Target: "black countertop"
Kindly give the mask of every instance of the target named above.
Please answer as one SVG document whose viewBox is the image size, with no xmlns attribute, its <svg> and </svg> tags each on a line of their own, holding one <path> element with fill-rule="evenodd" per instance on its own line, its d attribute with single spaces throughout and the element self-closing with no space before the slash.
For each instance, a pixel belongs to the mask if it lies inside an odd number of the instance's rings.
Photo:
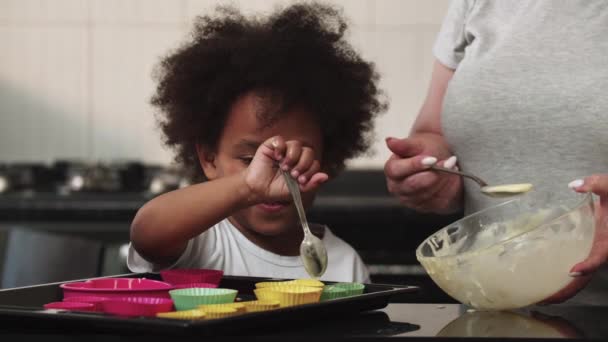
<svg viewBox="0 0 608 342">
<path fill-rule="evenodd" d="M 340 340 L 365 340 L 446 341 L 476 341 L 480 340 L 489 341 L 515 340 L 520 341 L 558 341 L 562 340 L 583 341 L 608 341 L 608 307 L 582 307 L 562 305 L 535 307 L 515 311 L 501 312 L 481 312 L 468 310 L 461 304 L 421 304 L 393 303 L 384 309 L 322 321 L 303 321 L 299 327 L 276 325 L 272 330 L 254 331 L 236 331 L 232 334 L 216 337 L 261 340 L 300 340 L 315 341 L 319 339 Z M 95 334 L 64 332 L 40 332 L 33 327 L 27 331 L 12 331 L 6 328 L 0 331 L 3 340 L 8 341 L 23 337 L 30 338 L 61 338 L 61 340 L 94 340 L 113 341 L 128 340 L 201 341 L 201 336 L 174 336 Z M 204 341 L 214 338 L 205 337 Z"/>
<path fill-rule="evenodd" d="M 582 307 L 563 305 L 532 307 L 520 310 L 499 312 L 495 311 L 475 311 L 459 304 L 429 304 L 395 303 L 381 310 L 361 314 L 357 317 L 333 321 L 318 326 L 316 330 L 302 328 L 275 332 L 262 335 L 270 337 L 309 336 L 332 336 L 344 338 L 383 338 L 413 340 L 421 338 L 435 340 L 456 338 L 496 340 L 500 339 L 599 340 L 608 340 L 608 326 L 605 322 L 608 318 L 608 307 Z"/>
</svg>

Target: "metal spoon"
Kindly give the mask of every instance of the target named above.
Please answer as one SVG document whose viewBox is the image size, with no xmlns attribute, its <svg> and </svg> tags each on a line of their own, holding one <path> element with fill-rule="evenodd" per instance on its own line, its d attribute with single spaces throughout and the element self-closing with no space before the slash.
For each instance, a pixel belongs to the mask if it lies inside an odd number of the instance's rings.
<svg viewBox="0 0 608 342">
<path fill-rule="evenodd" d="M 508 184 L 489 186 L 487 182 L 476 176 L 469 173 L 446 168 L 435 165 L 430 166 L 430 168 L 436 171 L 445 172 L 459 175 L 470 179 L 476 182 L 481 188 L 481 192 L 486 195 L 492 197 L 505 197 L 512 196 L 527 192 L 531 189 L 533 185 L 529 183 Z"/>
<path fill-rule="evenodd" d="M 327 267 L 328 261 L 327 252 L 322 240 L 311 233 L 307 221 L 300 194 L 299 186 L 295 179 L 286 171 L 281 170 L 288 188 L 293 198 L 304 233 L 304 238 L 300 246 L 300 255 L 307 273 L 313 278 L 317 278 L 323 275 Z"/>
</svg>

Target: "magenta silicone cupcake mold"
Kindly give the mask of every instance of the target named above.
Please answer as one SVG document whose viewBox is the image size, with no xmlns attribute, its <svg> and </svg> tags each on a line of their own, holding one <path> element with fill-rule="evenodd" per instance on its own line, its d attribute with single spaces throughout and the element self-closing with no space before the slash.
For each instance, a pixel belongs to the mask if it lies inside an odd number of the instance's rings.
<svg viewBox="0 0 608 342">
<path fill-rule="evenodd" d="M 95 312 L 96 311 L 101 312 L 102 310 L 102 302 L 108 300 L 108 297 L 88 296 L 74 296 L 72 297 L 64 298 L 64 302 L 70 302 L 89 303 L 94 305 Z"/>
<path fill-rule="evenodd" d="M 182 284 L 178 284 L 174 285 L 175 290 L 176 289 L 195 288 L 217 288 L 218 286 L 218 284 L 206 283 L 186 283 Z"/>
<path fill-rule="evenodd" d="M 174 289 L 173 285 L 164 282 L 142 278 L 102 278 L 98 279 L 93 279 L 81 282 L 66 283 L 59 286 L 63 289 L 64 299 L 79 296 L 91 296 L 112 298 L 123 297 L 147 297 L 170 298 L 168 291 Z"/>
<path fill-rule="evenodd" d="M 210 269 L 172 269 L 170 270 L 165 270 L 160 272 L 163 281 L 175 285 L 197 283 L 202 283 L 219 284 L 223 275 L 223 271 Z"/>
<path fill-rule="evenodd" d="M 46 309 L 69 310 L 67 311 L 95 311 L 95 305 L 90 303 L 74 302 L 52 302 L 44 305 L 43 307 Z"/>
<path fill-rule="evenodd" d="M 172 299 L 163 298 L 131 297 L 125 297 L 123 298 L 113 298 L 106 301 L 102 302 L 102 306 L 103 312 L 110 314 L 122 316 L 139 316 L 154 317 L 157 313 L 173 311 L 174 307 Z"/>
</svg>

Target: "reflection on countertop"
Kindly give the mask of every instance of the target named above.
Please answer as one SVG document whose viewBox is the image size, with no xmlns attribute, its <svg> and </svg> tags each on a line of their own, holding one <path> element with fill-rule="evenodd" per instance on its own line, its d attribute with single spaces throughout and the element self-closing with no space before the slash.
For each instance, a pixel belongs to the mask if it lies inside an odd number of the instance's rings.
<svg viewBox="0 0 608 342">
<path fill-rule="evenodd" d="M 445 337 L 489 337 L 522 338 L 526 337 L 539 338 L 575 338 L 582 337 L 581 332 L 570 322 L 558 316 L 552 316 L 533 311 L 528 315 L 520 312 L 502 311 L 473 311 L 465 313 L 451 322 L 439 331 L 436 336 Z"/>
<path fill-rule="evenodd" d="M 313 329 L 309 324 L 301 328 L 277 328 L 270 332 L 262 332 L 255 337 L 268 338 L 311 337 L 316 336 L 350 338 L 412 338 L 429 338 L 441 340 L 454 338 L 462 340 L 476 339 L 487 340 L 517 339 L 518 341 L 553 340 L 608 340 L 608 328 L 605 323 L 608 318 L 608 307 L 570 306 L 566 304 L 532 307 L 514 311 L 470 311 L 466 306 L 458 304 L 430 304 L 392 303 L 382 310 L 341 317 L 329 320 L 315 322 Z"/>
<path fill-rule="evenodd" d="M 585 339 L 608 339 L 608 328 L 605 323 L 608 318 L 608 307 L 595 307 L 573 306 L 566 304 L 547 306 L 537 306 L 511 311 L 476 311 L 459 304 L 391 304 L 382 311 L 387 313 L 391 322 L 405 322 L 419 326 L 419 329 L 401 333 L 395 336 L 401 336 L 473 338 L 502 338 Z"/>
</svg>

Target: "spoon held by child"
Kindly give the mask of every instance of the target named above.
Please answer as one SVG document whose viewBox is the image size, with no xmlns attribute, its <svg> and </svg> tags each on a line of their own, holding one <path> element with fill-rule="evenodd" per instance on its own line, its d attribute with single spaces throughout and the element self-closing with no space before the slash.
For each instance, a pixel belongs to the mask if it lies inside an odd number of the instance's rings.
<svg viewBox="0 0 608 342">
<path fill-rule="evenodd" d="M 312 234 L 308 225 L 302 201 L 298 183 L 296 181 L 288 172 L 281 170 L 283 176 L 291 194 L 304 232 L 304 238 L 300 246 L 300 256 L 307 272 L 312 278 L 317 278 L 323 275 L 327 267 L 328 261 L 327 252 L 322 240 Z"/>
</svg>

